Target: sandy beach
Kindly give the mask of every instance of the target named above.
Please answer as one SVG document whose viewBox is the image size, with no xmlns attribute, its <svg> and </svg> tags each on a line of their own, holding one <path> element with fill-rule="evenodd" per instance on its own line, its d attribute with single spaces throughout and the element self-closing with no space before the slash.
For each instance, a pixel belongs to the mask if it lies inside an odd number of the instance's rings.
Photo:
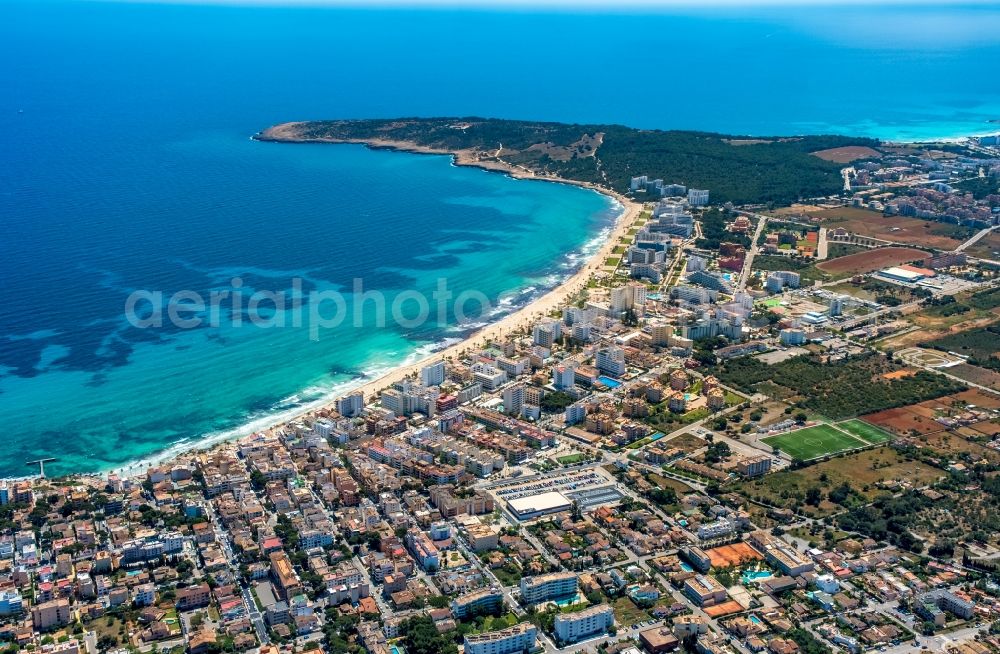
<svg viewBox="0 0 1000 654">
<path fill-rule="evenodd" d="M 418 376 L 421 368 L 435 361 L 461 358 L 471 352 L 520 330 L 529 330 L 535 322 L 565 305 L 570 298 L 586 287 L 592 275 L 602 270 L 604 261 L 612 255 L 614 247 L 631 228 L 641 213 L 642 205 L 606 188 L 555 177 L 535 175 L 532 171 L 511 165 L 495 158 L 483 159 L 479 154 L 468 151 L 452 152 L 419 146 L 412 143 L 382 140 L 375 141 L 319 139 L 305 140 L 291 137 L 291 129 L 298 123 L 288 123 L 271 128 L 258 136 L 261 140 L 294 143 L 354 143 L 377 149 L 387 149 L 419 154 L 452 155 L 455 165 L 472 166 L 509 175 L 518 179 L 531 179 L 572 185 L 590 189 L 612 198 L 622 205 L 623 209 L 601 245 L 575 273 L 553 289 L 521 308 L 483 327 L 456 343 L 413 362 L 395 368 L 376 378 L 321 400 L 285 413 L 268 417 L 227 433 L 181 443 L 104 473 L 127 477 L 143 476 L 149 467 L 159 465 L 193 450 L 203 450 L 256 433 L 263 432 L 332 407 L 335 399 L 350 392 L 363 391 L 366 402 L 371 402 L 379 392 L 408 377 Z"/>
<path fill-rule="evenodd" d="M 438 360 L 460 358 L 469 351 L 485 347 L 488 342 L 501 340 L 505 336 L 523 329 L 529 329 L 533 324 L 553 311 L 561 308 L 567 300 L 585 287 L 591 275 L 600 270 L 604 261 L 611 255 L 615 245 L 628 231 L 641 213 L 641 205 L 614 194 L 607 193 L 622 203 L 625 209 L 602 245 L 581 268 L 563 283 L 529 304 L 470 335 L 464 340 L 435 353 L 415 363 L 397 368 L 377 379 L 365 384 L 357 389 L 363 391 L 366 399 L 394 383 L 419 373 L 421 367 Z"/>
</svg>

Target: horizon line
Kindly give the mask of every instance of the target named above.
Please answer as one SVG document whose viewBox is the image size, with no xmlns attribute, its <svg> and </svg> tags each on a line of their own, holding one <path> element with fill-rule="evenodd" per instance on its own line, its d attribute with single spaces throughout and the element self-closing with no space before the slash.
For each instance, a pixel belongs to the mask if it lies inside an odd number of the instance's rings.
<svg viewBox="0 0 1000 654">
<path fill-rule="evenodd" d="M 616 1 L 612 0 L 118 0 L 76 0 L 112 4 L 156 4 L 210 6 L 293 8 L 394 9 L 412 9 L 489 10 L 504 9 L 538 11 L 609 11 L 618 12 L 687 9 L 750 9 L 775 8 L 888 7 L 934 8 L 996 7 L 994 0 L 750 0 L 629 0 Z"/>
</svg>

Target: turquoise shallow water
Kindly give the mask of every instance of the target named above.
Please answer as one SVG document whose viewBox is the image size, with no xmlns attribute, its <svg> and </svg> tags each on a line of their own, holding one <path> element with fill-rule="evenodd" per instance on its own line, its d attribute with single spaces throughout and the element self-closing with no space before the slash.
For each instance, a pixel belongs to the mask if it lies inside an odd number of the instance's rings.
<svg viewBox="0 0 1000 654">
<path fill-rule="evenodd" d="M 186 192 L 147 198 L 144 202 L 173 204 L 170 211 L 138 212 L 97 199 L 100 219 L 61 240 L 56 226 L 41 228 L 56 212 L 23 215 L 12 227 L 23 232 L 17 249 L 46 253 L 60 287 L 39 297 L 18 301 L 36 308 L 28 314 L 7 305 L 2 318 L 12 326 L 3 342 L 6 372 L 0 379 L 0 418 L 8 428 L 0 472 L 24 475 L 23 460 L 44 456 L 59 456 L 49 471 L 108 469 L 168 446 L 183 446 L 294 410 L 461 336 L 466 330 L 535 297 L 576 267 L 589 241 L 618 214 L 615 205 L 601 195 L 568 186 L 515 180 L 477 170 L 452 166 L 449 158 L 371 151 L 359 146 L 306 146 L 266 144 L 217 134 L 163 145 L 181 168 L 190 167 L 209 180 L 186 180 Z M 284 328 L 264 328 L 223 320 L 218 328 L 184 330 L 131 328 L 122 316 L 125 299 L 133 289 L 175 291 L 231 288 L 234 276 L 246 281 L 243 290 L 287 291 L 299 277 L 307 290 L 346 290 L 350 310 L 354 277 L 391 299 L 402 290 L 417 289 L 429 297 L 441 277 L 455 293 L 472 289 L 486 294 L 495 313 L 471 317 L 462 325 L 436 323 L 436 312 L 424 326 L 378 328 L 369 314 L 358 329 L 351 320 L 311 335 L 306 305 L 301 328 L 292 326 L 290 311 Z M 119 233 L 125 253 L 106 251 L 103 238 L 110 231 Z M 321 314 L 333 316 L 331 304 Z"/>
<path fill-rule="evenodd" d="M 29 0 L 0 0 L 0 298 L 0 416 L 5 428 L 0 475 L 25 474 L 25 459 L 57 454 L 53 472 L 110 468 L 180 442 L 191 443 L 309 403 L 365 374 L 370 375 L 461 334 L 452 317 L 417 328 L 337 330 L 314 342 L 300 329 L 136 330 L 123 321 L 124 298 L 134 289 L 219 290 L 238 274 L 250 289 L 285 291 L 296 276 L 310 289 L 350 288 L 354 276 L 392 296 L 407 288 L 430 290 L 441 275 L 457 290 L 477 288 L 510 307 L 528 300 L 574 267 L 577 253 L 609 222 L 615 210 L 606 199 L 586 191 L 452 167 L 447 159 L 371 151 L 349 146 L 292 146 L 252 142 L 248 136 L 277 121 L 312 118 L 410 115 L 479 115 L 762 134 L 841 132 L 893 138 L 948 136 L 991 131 L 1000 113 L 1000 88 L 991 83 L 1000 60 L 1000 12 L 994 7 L 867 7 L 568 14 L 556 13 L 291 9 Z"/>
</svg>

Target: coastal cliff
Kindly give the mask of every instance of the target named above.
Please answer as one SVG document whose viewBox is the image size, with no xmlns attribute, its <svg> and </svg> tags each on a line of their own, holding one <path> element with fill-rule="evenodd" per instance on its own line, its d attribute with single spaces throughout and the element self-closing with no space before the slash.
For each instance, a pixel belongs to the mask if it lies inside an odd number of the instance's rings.
<svg viewBox="0 0 1000 654">
<path fill-rule="evenodd" d="M 829 148 L 878 145 L 873 139 L 836 136 L 752 137 L 681 131 L 642 130 L 616 125 L 586 125 L 476 118 L 464 118 L 412 118 L 289 122 L 269 127 L 254 137 L 259 140 L 292 143 L 359 143 L 370 147 L 422 153 L 453 155 L 458 165 L 472 165 L 517 175 L 558 179 L 597 186 L 620 193 L 628 193 L 630 177 L 645 174 L 690 187 L 711 189 L 713 200 L 720 202 L 785 204 L 804 198 L 836 193 L 843 187 L 839 164 L 813 155 Z"/>
</svg>

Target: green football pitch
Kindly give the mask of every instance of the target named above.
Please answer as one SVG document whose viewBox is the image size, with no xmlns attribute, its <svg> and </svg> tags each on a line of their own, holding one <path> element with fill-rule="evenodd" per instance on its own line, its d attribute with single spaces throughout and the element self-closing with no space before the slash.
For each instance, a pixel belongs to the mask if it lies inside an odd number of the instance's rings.
<svg viewBox="0 0 1000 654">
<path fill-rule="evenodd" d="M 893 439 L 893 435 L 885 431 L 880 428 L 858 419 L 850 419 L 836 424 L 838 428 L 872 444 L 878 444 L 887 442 Z"/>
<path fill-rule="evenodd" d="M 786 453 L 793 458 L 804 460 L 808 460 L 844 450 L 866 447 L 868 443 L 827 424 L 822 424 L 762 439 L 767 444 Z"/>
</svg>

